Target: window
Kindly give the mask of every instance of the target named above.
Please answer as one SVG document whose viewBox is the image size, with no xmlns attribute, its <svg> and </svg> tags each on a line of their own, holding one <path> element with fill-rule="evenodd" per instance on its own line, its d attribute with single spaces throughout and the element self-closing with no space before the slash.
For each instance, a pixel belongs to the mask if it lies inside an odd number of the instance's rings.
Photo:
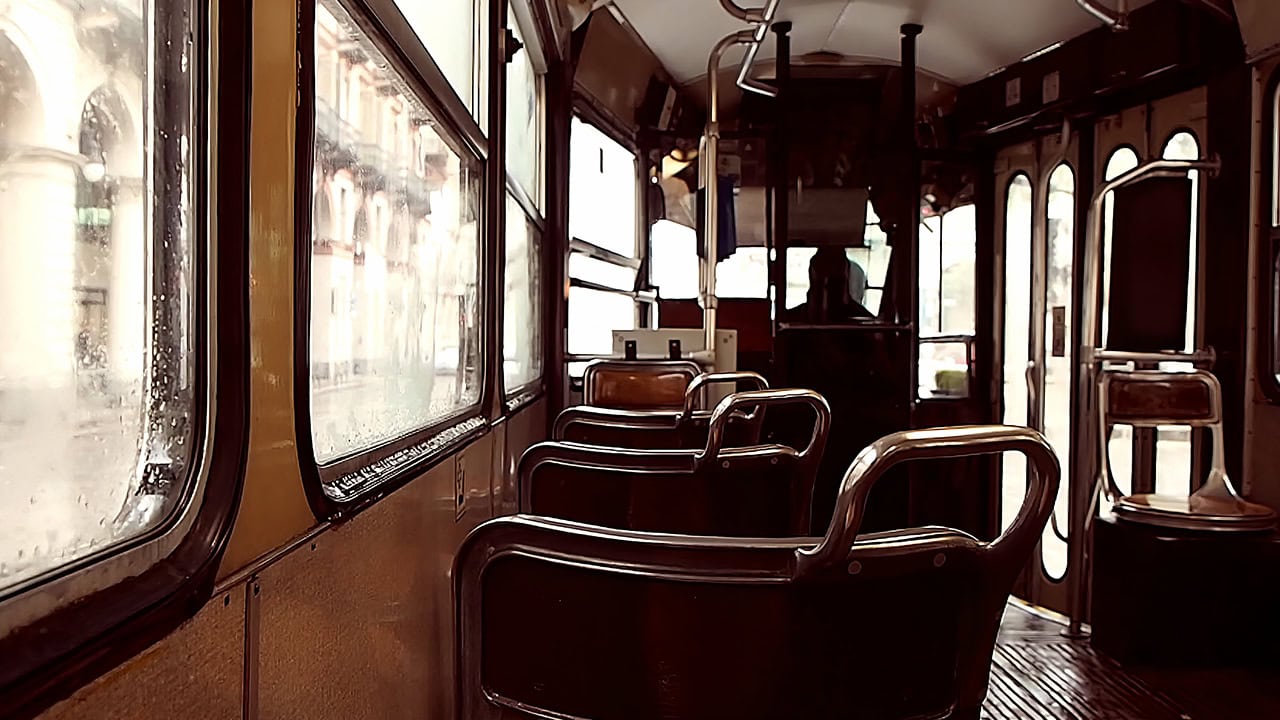
<svg viewBox="0 0 1280 720">
<path fill-rule="evenodd" d="M 1040 415 L 1043 431 L 1058 457 L 1062 475 L 1069 478 L 1071 469 L 1072 346 L 1075 234 L 1075 176 L 1072 167 L 1062 162 L 1050 174 L 1046 207 L 1046 293 L 1043 343 L 1044 369 Z M 1055 581 L 1064 578 L 1067 567 L 1068 548 L 1051 523 L 1042 534 L 1043 566 L 1047 575 Z M 1055 503 L 1056 525 L 1059 530 L 1069 527 L 1068 490 L 1060 485 Z"/>
<path fill-rule="evenodd" d="M 198 428 L 205 424 L 196 407 L 203 369 L 195 351 L 195 266 L 200 238 L 192 193 L 201 172 L 191 116 L 193 71 L 186 64 L 196 49 L 180 40 L 164 41 L 170 31 L 187 38 L 187 9 L 154 2 L 136 2 L 140 15 L 106 10 L 119 24 L 104 29 L 70 4 L 48 3 L 33 14 L 0 6 L 0 37 L 0 333 L 0 556 L 0 600 L 51 578 L 51 573 L 168 526 L 194 520 Z M 169 555 L 182 533 L 168 532 L 146 547 L 144 564 Z M 46 610 L 59 592 L 37 599 Z M 38 40 L 20 47 L 19 36 Z M 141 568 L 120 565 L 134 575 Z"/>
<path fill-rule="evenodd" d="M 507 204 L 507 217 L 504 310 L 504 382 L 506 390 L 510 393 L 541 378 L 543 362 L 540 259 L 541 237 L 516 201 L 508 195 Z"/>
<path fill-rule="evenodd" d="M 632 330 L 636 328 L 635 306 L 633 298 L 626 294 L 622 294 L 571 285 L 568 298 L 568 352 L 573 355 L 607 355 L 613 352 L 612 333 L 619 330 Z"/>
<path fill-rule="evenodd" d="M 971 356 L 970 348 L 976 325 L 976 245 L 975 206 L 970 204 L 954 208 L 942 215 L 924 218 L 920 229 L 919 290 L 920 336 L 919 359 L 919 393 L 921 397 L 967 397 Z"/>
<path fill-rule="evenodd" d="M 651 227 L 650 240 L 651 278 L 662 299 L 693 299 L 698 297 L 700 261 L 697 246 L 697 234 L 694 229 L 668 220 L 660 220 Z M 716 267 L 716 295 L 721 298 L 766 298 L 768 286 L 768 255 L 765 247 L 739 247 L 734 254 L 719 261 Z"/>
<path fill-rule="evenodd" d="M 1198 270 L 1198 222 L 1200 191 L 1199 171 L 1193 170 L 1187 174 L 1191 184 L 1192 197 L 1190 225 L 1191 230 L 1188 240 L 1188 255 L 1189 259 L 1187 283 L 1187 314 L 1184 350 L 1190 352 L 1196 349 L 1197 286 Z M 1162 159 L 1183 160 L 1199 160 L 1200 150 L 1195 136 L 1187 131 L 1180 131 L 1171 136 L 1165 146 L 1162 155 Z"/>
<path fill-rule="evenodd" d="M 514 12 L 508 8 L 508 25 L 523 47 L 514 57 L 508 66 L 507 77 L 507 155 L 508 173 L 536 205 L 541 205 L 542 103 L 540 78 L 534 66 L 529 48 Z"/>
<path fill-rule="evenodd" d="M 482 84 L 476 80 L 485 76 L 487 48 L 483 44 L 487 35 L 484 31 L 488 14 L 476 0 L 393 0 L 455 91 L 483 128 L 485 120 L 485 95 Z"/>
<path fill-rule="evenodd" d="M 1178 496 L 1191 492 L 1192 448 L 1192 428 L 1178 426 L 1157 428 L 1155 489 L 1157 493 Z M 1188 172 L 1192 196 L 1190 224 L 1188 243 L 1187 314 L 1183 349 L 1188 352 L 1196 350 L 1198 267 L 1199 263 L 1198 222 L 1200 195 L 1199 171 Z M 1185 130 L 1174 133 L 1168 140 L 1161 155 L 1163 159 L 1196 160 L 1200 159 L 1200 148 L 1195 135 Z M 1173 371 L 1187 371 L 1194 367 L 1189 363 L 1161 363 L 1161 369 Z"/>
<path fill-rule="evenodd" d="M 612 353 L 612 333 L 616 330 L 631 330 L 636 328 L 636 276 L 640 266 L 636 240 L 637 216 L 637 173 L 635 155 L 596 128 L 575 117 L 571 124 L 569 226 L 573 241 L 569 258 L 568 351 L 571 355 L 606 355 Z"/>
<path fill-rule="evenodd" d="M 636 159 L 631 151 L 614 141 L 599 130 L 575 117 L 572 121 L 570 159 L 570 236 L 626 257 L 636 257 L 637 183 Z"/>
<path fill-rule="evenodd" d="M 892 247 L 887 244 L 887 237 L 879 226 L 879 218 L 868 200 L 864 236 L 864 247 L 846 248 L 844 252 L 851 265 L 850 292 L 852 299 L 859 302 L 873 315 L 879 312 L 892 251 Z M 784 303 L 786 309 L 793 309 L 806 302 L 809 288 L 809 265 L 818 249 L 811 247 L 788 247 L 786 253 L 786 291 Z"/>
<path fill-rule="evenodd" d="M 976 238 L 974 206 L 970 204 L 953 209 L 943 215 L 924 218 L 920 234 L 920 336 L 925 337 L 945 335 L 973 335 L 975 331 L 975 268 Z"/>
<path fill-rule="evenodd" d="M 1108 304 L 1111 252 L 1111 241 L 1113 230 L 1114 194 L 1108 193 L 1104 200 L 1103 265 L 1102 286 L 1102 306 L 1104 310 L 1101 316 L 1102 347 L 1105 347 L 1108 329 L 1108 313 L 1104 311 Z M 1123 146 L 1115 149 L 1111 154 L 1104 169 L 1104 180 L 1111 180 L 1139 166 L 1139 159 L 1137 154 L 1131 147 Z"/>
<path fill-rule="evenodd" d="M 1112 433 L 1108 448 L 1111 473 L 1122 493 L 1128 494 L 1132 488 L 1133 455 L 1134 443 L 1132 427 L 1125 425 L 1117 425 Z M 1108 334 L 1108 305 L 1111 253 L 1111 241 L 1113 230 L 1114 196 L 1109 193 L 1104 200 L 1104 215 L 1102 285 L 1102 310 L 1101 319 L 1102 347 L 1106 346 Z M 1135 150 L 1127 146 L 1122 146 L 1115 149 L 1109 157 L 1104 170 L 1104 180 L 1111 180 L 1137 167 L 1141 163 Z"/>
<path fill-rule="evenodd" d="M 1028 425 L 1029 388 L 1026 373 L 1030 357 L 1030 339 L 1032 283 L 1031 275 L 1033 204 L 1033 190 L 1030 178 L 1020 171 L 1010 181 L 1005 191 L 1003 263 L 1003 299 L 1002 422 L 1007 425 L 1024 426 Z M 1027 469 L 1025 457 L 1017 453 L 1004 453 L 1002 457 L 1002 529 L 1007 529 L 1019 511 L 1026 491 Z"/>
<path fill-rule="evenodd" d="M 319 0 L 316 17 L 316 50 L 331 45 L 344 48 L 348 62 L 342 67 L 352 85 L 380 88 L 372 116 L 349 108 L 330 108 L 317 96 L 313 179 L 309 341 L 311 439 L 316 461 L 324 465 L 442 422 L 478 404 L 481 380 L 480 343 L 478 209 L 480 205 L 480 163 L 441 134 L 430 110 L 395 72 L 394 67 L 335 0 Z M 397 107 L 410 115 L 412 157 L 400 154 L 394 137 L 375 140 L 376 130 Z M 445 22 L 456 3 L 436 3 Z"/>
<path fill-rule="evenodd" d="M 697 252 L 697 232 L 691 227 L 664 219 L 652 224 L 650 232 L 651 281 L 663 299 L 691 299 L 699 297 L 699 260 Z"/>
<path fill-rule="evenodd" d="M 735 298 L 762 299 L 768 297 L 768 256 L 767 249 L 763 247 L 739 247 L 732 255 L 719 261 L 716 266 L 716 295 L 720 298 Z"/>
</svg>

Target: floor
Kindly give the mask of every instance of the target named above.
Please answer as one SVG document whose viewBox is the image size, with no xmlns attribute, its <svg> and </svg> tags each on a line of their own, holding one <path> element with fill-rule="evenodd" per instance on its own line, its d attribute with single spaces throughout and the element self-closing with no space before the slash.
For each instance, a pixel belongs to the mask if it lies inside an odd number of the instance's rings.
<svg viewBox="0 0 1280 720">
<path fill-rule="evenodd" d="M 1084 641 L 1073 641 L 1062 636 L 1062 626 L 1013 603 L 1008 608 L 993 661 L 989 692 L 983 715 L 988 720 L 1250 720 L 1280 718 L 1280 668 L 1260 669 L 1186 670 L 1121 668 L 1117 663 L 1096 652 Z"/>
</svg>

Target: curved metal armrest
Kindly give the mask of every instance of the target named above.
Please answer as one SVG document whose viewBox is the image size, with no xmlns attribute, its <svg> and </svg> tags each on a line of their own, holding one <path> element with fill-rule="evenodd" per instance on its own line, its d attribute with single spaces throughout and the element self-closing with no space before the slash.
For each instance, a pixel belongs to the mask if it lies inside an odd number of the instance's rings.
<svg viewBox="0 0 1280 720">
<path fill-rule="evenodd" d="M 825 446 L 831 423 L 831 409 L 823 396 L 811 390 L 803 389 L 773 389 L 735 393 L 725 398 L 717 405 L 710 418 L 707 445 L 699 457 L 710 458 L 717 457 L 722 449 L 727 425 L 730 417 L 746 408 L 763 408 L 769 406 L 792 405 L 800 404 L 809 406 L 815 412 L 815 422 L 809 442 L 799 455 L 802 459 L 816 450 L 820 453 Z"/>
<path fill-rule="evenodd" d="M 867 500 L 875 484 L 892 468 L 904 462 L 925 459 L 957 458 L 1017 451 L 1025 455 L 1034 469 L 1019 513 L 1011 525 L 987 547 L 988 552 L 997 552 L 1005 548 L 1016 553 L 1020 547 L 1033 545 L 1052 511 L 1060 477 L 1059 463 L 1050 445 L 1042 434 L 1030 428 L 995 425 L 978 425 L 905 431 L 884 436 L 860 452 L 844 476 L 831 523 L 818 546 L 797 551 L 801 569 L 810 571 L 843 564 L 853 546 L 865 514 Z"/>
<path fill-rule="evenodd" d="M 613 427 L 674 428 L 678 426 L 682 418 L 681 414 L 670 410 L 630 410 L 584 405 L 577 405 L 564 408 L 557 417 L 553 426 L 552 439 L 556 440 L 563 439 L 568 428 L 575 423 L 584 423 L 593 425 Z"/>
<path fill-rule="evenodd" d="M 621 472 L 654 473 L 672 472 L 679 473 L 692 473 L 696 471 L 699 459 L 699 450 L 643 450 L 614 448 L 561 441 L 545 441 L 536 444 L 527 449 L 519 460 L 517 474 L 519 479 L 520 507 L 523 512 L 529 512 L 534 492 L 533 476 L 540 466 L 557 464 L 581 468 L 595 468 Z"/>
<path fill-rule="evenodd" d="M 717 384 L 728 384 L 749 383 L 755 386 L 756 390 L 768 389 L 769 385 L 767 380 L 759 373 L 747 371 L 735 371 L 730 372 L 706 373 L 698 375 L 689 385 L 686 389 L 682 419 L 687 419 L 692 416 L 697 404 L 700 392 L 709 386 Z"/>
<path fill-rule="evenodd" d="M 563 441 L 545 441 L 536 444 L 527 449 L 520 459 L 518 472 L 522 483 L 530 477 L 535 469 L 542 464 L 553 463 L 627 471 L 683 471 L 692 472 L 695 468 L 700 451 L 676 449 L 640 449 L 618 448 Z"/>
</svg>

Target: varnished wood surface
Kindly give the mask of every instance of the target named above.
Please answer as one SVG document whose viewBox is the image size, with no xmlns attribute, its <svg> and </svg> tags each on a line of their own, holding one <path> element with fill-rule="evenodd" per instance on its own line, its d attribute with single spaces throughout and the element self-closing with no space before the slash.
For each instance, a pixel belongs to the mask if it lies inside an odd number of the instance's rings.
<svg viewBox="0 0 1280 720">
<path fill-rule="evenodd" d="M 1126 668 L 1094 650 L 1087 642 L 1064 638 L 1061 625 L 1030 612 L 1015 603 L 1007 608 L 993 662 L 988 695 L 982 718 L 994 720 L 1254 720 L 1280 717 L 1280 668 L 1182 669 Z"/>
</svg>

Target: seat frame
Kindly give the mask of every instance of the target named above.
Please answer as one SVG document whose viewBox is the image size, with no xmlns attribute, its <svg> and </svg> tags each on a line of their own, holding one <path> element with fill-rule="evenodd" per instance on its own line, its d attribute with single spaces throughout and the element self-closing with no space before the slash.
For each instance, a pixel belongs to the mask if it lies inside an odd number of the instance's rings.
<svg viewBox="0 0 1280 720">
<path fill-rule="evenodd" d="M 687 383 L 691 383 L 704 371 L 696 362 L 685 360 L 630 360 L 598 359 L 588 363 L 584 370 L 583 379 L 583 400 L 585 405 L 600 406 L 601 400 L 599 395 L 598 376 L 603 373 L 614 372 L 659 375 L 670 374 L 681 374 L 687 376 Z M 668 406 L 657 405 L 651 407 L 664 409 Z M 642 404 L 635 407 L 644 407 Z"/>
<path fill-rule="evenodd" d="M 494 519 L 479 526 L 464 541 L 455 560 L 456 634 L 456 718 L 471 720 L 494 720 L 514 717 L 571 718 L 553 708 L 538 708 L 522 698 L 503 697 L 488 690 L 483 676 L 483 596 L 485 571 L 496 561 L 515 555 L 606 573 L 665 580 L 741 585 L 853 582 L 885 572 L 928 572 L 928 566 L 941 567 L 949 551 L 975 552 L 989 564 L 991 580 L 980 595 L 990 615 L 974 619 L 974 627 L 965 636 L 968 647 L 959 647 L 957 694 L 948 717 L 977 719 L 987 691 L 989 666 L 1004 605 L 1014 581 L 1028 561 L 1054 506 L 1060 471 L 1056 455 L 1041 434 L 1029 428 L 998 426 L 972 426 L 899 432 L 880 439 L 861 452 L 843 478 L 834 516 L 823 538 L 732 538 L 658 534 L 604 528 L 563 520 L 523 515 Z M 943 528 L 916 528 L 859 537 L 859 530 L 873 486 L 894 466 L 914 460 L 996 454 L 1010 451 L 1024 453 L 1033 469 L 1021 507 L 1013 522 L 992 542 L 981 542 L 962 532 Z M 796 663 L 820 662 L 821 658 L 795 658 Z M 932 556 L 932 564 L 910 560 Z"/>
<path fill-rule="evenodd" d="M 713 410 L 701 407 L 701 393 L 714 385 L 747 383 L 759 390 L 768 390 L 768 381 L 759 373 L 744 371 L 699 374 L 686 388 L 683 408 L 679 411 L 666 409 L 640 410 L 600 407 L 585 404 L 568 407 L 561 411 L 554 422 L 551 440 L 564 440 L 573 426 L 583 425 L 620 430 L 634 429 L 643 430 L 677 430 L 693 421 L 708 421 Z M 752 441 L 758 442 L 763 420 L 763 409 L 755 408 L 748 411 L 736 411 L 736 418 L 748 424 Z"/>
<path fill-rule="evenodd" d="M 807 534 L 810 522 L 814 484 L 831 423 L 830 407 L 820 394 L 804 389 L 772 389 L 735 393 L 721 400 L 709 417 L 706 444 L 701 448 L 640 449 L 612 447 L 562 441 L 548 441 L 531 446 L 521 458 L 518 469 L 521 511 L 527 512 L 534 506 L 534 474 L 549 465 L 596 469 L 643 475 L 696 474 L 732 470 L 734 466 L 787 455 L 796 459 L 790 490 L 792 514 L 787 524 L 795 534 Z M 742 447 L 724 447 L 730 421 L 758 419 L 770 406 L 805 405 L 814 411 L 814 425 L 807 444 L 799 450 L 778 444 L 755 444 Z M 605 412 L 592 416 L 595 422 L 622 412 L 623 418 L 640 419 L 644 422 L 670 419 L 670 413 L 623 411 L 593 409 Z"/>
<path fill-rule="evenodd" d="M 1273 510 L 1241 498 L 1226 472 L 1221 409 L 1222 386 L 1211 372 L 1197 369 L 1185 372 L 1103 370 L 1100 374 L 1097 397 L 1100 464 L 1095 499 L 1101 494 L 1110 502 L 1117 518 L 1128 522 L 1194 532 L 1256 532 L 1272 530 L 1277 519 Z M 1209 473 L 1203 484 L 1186 499 L 1152 493 L 1125 495 L 1117 485 L 1110 468 L 1109 443 L 1115 424 L 1126 424 L 1138 428 L 1155 428 L 1172 425 L 1209 429 L 1212 442 L 1212 458 Z M 1200 384 L 1207 390 L 1208 402 L 1204 412 L 1197 415 L 1170 411 L 1163 414 L 1152 413 L 1145 415 L 1127 413 L 1119 421 L 1112 417 L 1111 396 L 1112 386 L 1118 383 L 1137 384 Z M 1096 518 L 1096 512 L 1090 512 L 1090 518 Z M 1217 508 L 1208 512 L 1202 508 Z"/>
</svg>

